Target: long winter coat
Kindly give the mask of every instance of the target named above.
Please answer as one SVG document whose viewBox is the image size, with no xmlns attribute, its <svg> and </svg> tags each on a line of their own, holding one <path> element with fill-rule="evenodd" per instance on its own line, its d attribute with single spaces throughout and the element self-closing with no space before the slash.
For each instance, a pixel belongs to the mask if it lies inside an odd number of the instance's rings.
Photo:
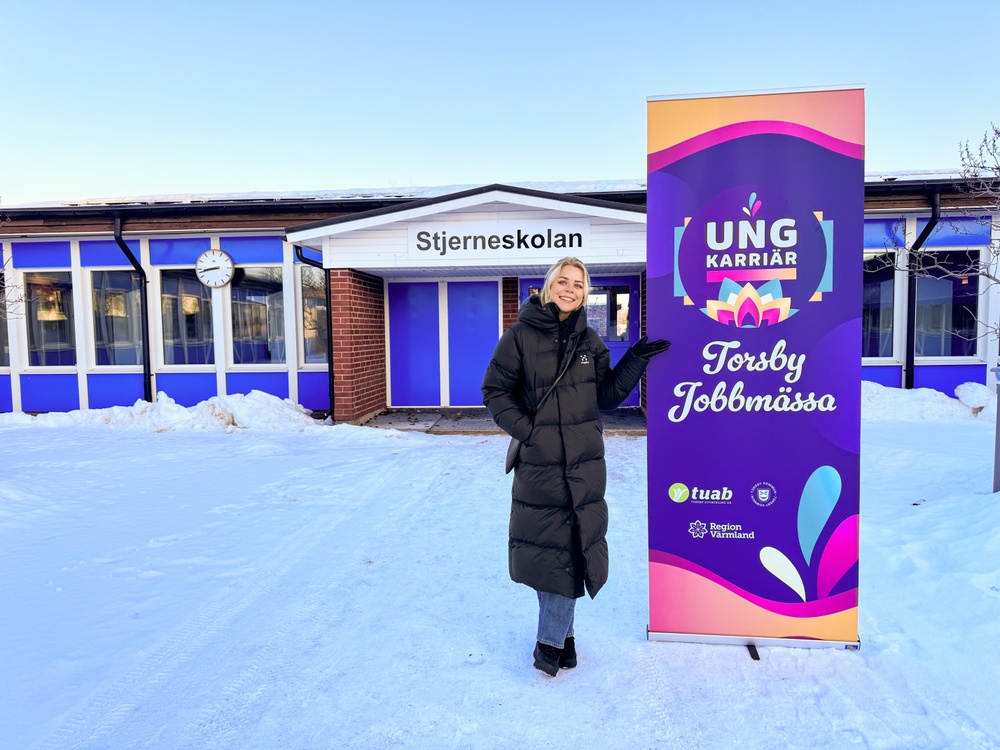
<svg viewBox="0 0 1000 750">
<path fill-rule="evenodd" d="M 571 329 L 563 331 L 565 353 L 560 364 L 560 324 L 554 303 L 542 306 L 536 294 L 520 307 L 518 322 L 501 335 L 482 383 L 483 400 L 498 427 L 523 442 L 513 481 L 509 544 L 509 567 L 512 580 L 536 589 L 573 598 L 596 595 L 608 578 L 606 471 L 602 424 L 599 409 L 617 408 L 639 381 L 648 362 L 628 351 L 612 372 L 609 350 L 597 333 L 587 325 L 585 309 L 570 319 Z M 564 375 L 536 415 L 536 407 L 556 379 L 561 364 L 568 365 Z"/>
</svg>

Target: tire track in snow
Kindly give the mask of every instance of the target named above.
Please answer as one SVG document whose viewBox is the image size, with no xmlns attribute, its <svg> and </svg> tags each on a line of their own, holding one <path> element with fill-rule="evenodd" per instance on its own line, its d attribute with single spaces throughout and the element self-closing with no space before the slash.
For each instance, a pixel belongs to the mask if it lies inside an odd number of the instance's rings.
<svg viewBox="0 0 1000 750">
<path fill-rule="evenodd" d="M 384 732 L 404 743 L 441 736 L 441 724 L 451 722 L 454 717 L 408 709 L 406 727 L 373 727 L 338 718 L 336 727 L 327 725 L 317 716 L 351 716 L 358 700 L 363 705 L 365 698 L 337 691 L 338 676 L 365 668 L 380 676 L 372 680 L 371 695 L 389 699 L 383 706 L 387 719 L 399 713 L 397 702 L 409 703 L 415 673 L 423 674 L 421 663 L 408 661 L 403 675 L 392 675 L 378 655 L 363 652 L 371 640 L 353 641 L 361 633 L 369 632 L 372 613 L 365 607 L 374 589 L 385 593 L 402 609 L 412 611 L 413 600 L 400 589 L 421 600 L 426 590 L 412 585 L 410 577 L 421 573 L 406 557 L 410 548 L 397 542 L 418 527 L 431 528 L 446 538 L 453 530 L 449 518 L 453 513 L 441 499 L 458 495 L 465 483 L 464 476 L 478 466 L 474 457 L 460 451 L 447 465 L 436 464 L 432 473 L 410 475 L 397 494 L 368 513 L 358 514 L 338 530 L 338 538 L 347 544 L 340 550 L 344 560 L 328 565 L 330 576 L 321 588 L 290 609 L 289 617 L 276 628 L 249 664 L 224 687 L 219 698 L 201 710 L 196 719 L 183 728 L 175 746 L 215 750 L 247 747 L 248 742 L 263 747 L 279 742 L 273 735 L 280 732 L 280 744 L 291 747 L 375 747 L 389 741 L 378 733 Z M 314 654 L 305 674 L 287 671 L 303 664 L 303 650 Z M 304 712 L 312 718 L 304 723 L 286 721 L 290 713 Z M 379 637 L 392 639 L 391 625 Z M 421 694 L 427 689 L 422 679 L 416 679 Z M 442 668 L 455 669 L 454 663 Z"/>
<path fill-rule="evenodd" d="M 346 523 L 359 523 L 368 517 L 358 511 L 384 498 L 387 489 L 400 483 L 400 478 L 409 475 L 417 463 L 417 456 L 398 456 L 390 471 L 385 471 L 386 461 L 376 462 L 381 471 L 358 493 L 351 509 L 339 507 L 323 520 L 310 523 L 290 537 L 262 561 L 253 575 L 237 582 L 201 609 L 167 639 L 158 643 L 142 661 L 115 682 L 100 690 L 86 706 L 65 720 L 53 734 L 33 746 L 39 750 L 57 750 L 115 746 L 135 748 L 157 746 L 161 728 L 142 722 L 143 705 L 147 698 L 173 680 L 187 663 L 223 636 L 222 649 L 240 648 L 243 644 L 225 632 L 264 595 L 276 589 L 286 577 Z M 180 675 L 180 683 L 199 692 L 198 682 L 205 677 L 199 669 Z M 317 605 L 311 598 L 291 620 L 300 621 Z M 126 720 L 136 735 L 126 732 L 109 745 L 108 736 L 121 729 Z M 353 538 L 357 535 L 338 534 L 338 538 Z M 296 478 L 301 482 L 302 472 L 296 472 Z M 316 469 L 323 474 L 328 469 Z"/>
<path fill-rule="evenodd" d="M 441 492 L 441 488 L 451 481 L 454 464 L 433 475 L 409 474 L 407 492 L 362 513 L 356 513 L 337 529 L 339 554 L 345 557 L 347 564 L 338 566 L 329 580 L 319 589 L 293 608 L 281 625 L 270 632 L 266 642 L 255 654 L 250 664 L 223 688 L 219 699 L 199 711 L 197 718 L 187 726 L 176 746 L 202 748 L 246 747 L 249 723 L 260 714 L 254 711 L 261 702 L 265 702 L 283 665 L 297 662 L 302 648 L 322 641 L 337 630 L 338 625 L 357 611 L 356 603 L 365 593 L 357 578 L 357 563 L 365 565 L 372 549 L 392 548 L 392 538 L 402 533 L 400 519 L 410 519 L 413 524 L 422 515 L 410 513 L 412 506 L 429 501 Z M 340 665 L 331 664 L 321 667 L 321 671 L 336 670 Z M 334 738 L 326 737 L 323 742 L 332 742 Z"/>
</svg>

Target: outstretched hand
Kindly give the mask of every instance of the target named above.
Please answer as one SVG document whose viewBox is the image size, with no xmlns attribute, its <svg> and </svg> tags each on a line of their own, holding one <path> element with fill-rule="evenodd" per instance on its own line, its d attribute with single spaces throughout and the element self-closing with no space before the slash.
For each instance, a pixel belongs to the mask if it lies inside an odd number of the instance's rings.
<svg viewBox="0 0 1000 750">
<path fill-rule="evenodd" d="M 644 336 L 632 346 L 631 350 L 635 355 L 648 361 L 653 357 L 668 350 L 671 344 L 669 340 L 661 339 L 652 341 L 648 341 L 646 336 Z"/>
</svg>

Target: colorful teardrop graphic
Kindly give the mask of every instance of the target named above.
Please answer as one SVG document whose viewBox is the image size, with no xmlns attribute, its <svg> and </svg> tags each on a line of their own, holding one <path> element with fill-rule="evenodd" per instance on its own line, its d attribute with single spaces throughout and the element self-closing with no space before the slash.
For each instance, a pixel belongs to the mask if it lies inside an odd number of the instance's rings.
<svg viewBox="0 0 1000 750">
<path fill-rule="evenodd" d="M 807 564 L 811 565 L 811 560 L 815 545 L 822 531 L 839 499 L 842 487 L 842 481 L 838 472 L 832 466 L 821 466 L 814 471 L 808 479 L 803 489 L 799 504 L 797 524 L 798 536 L 802 553 Z"/>
<path fill-rule="evenodd" d="M 817 577 L 817 595 L 821 598 L 827 597 L 836 585 L 858 560 L 859 530 L 859 516 L 855 514 L 843 520 L 833 533 L 824 549 L 819 562 Z"/>
<path fill-rule="evenodd" d="M 773 547 L 768 546 L 761 549 L 759 555 L 761 562 L 766 569 L 790 588 L 805 602 L 806 594 L 804 584 L 799 573 L 793 564 L 784 553 Z"/>
</svg>

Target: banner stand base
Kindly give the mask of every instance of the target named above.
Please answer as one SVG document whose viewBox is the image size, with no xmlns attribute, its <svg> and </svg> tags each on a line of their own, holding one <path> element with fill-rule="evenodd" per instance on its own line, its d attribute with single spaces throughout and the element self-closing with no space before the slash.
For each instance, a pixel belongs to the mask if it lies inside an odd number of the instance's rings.
<svg viewBox="0 0 1000 750">
<path fill-rule="evenodd" d="M 745 636 L 731 636 L 653 631 L 647 628 L 647 640 L 698 643 L 720 645 L 732 645 L 748 647 L 770 646 L 792 648 L 836 648 L 854 651 L 860 650 L 861 644 L 860 639 L 855 641 L 838 641 L 797 638 L 776 638 Z"/>
</svg>

